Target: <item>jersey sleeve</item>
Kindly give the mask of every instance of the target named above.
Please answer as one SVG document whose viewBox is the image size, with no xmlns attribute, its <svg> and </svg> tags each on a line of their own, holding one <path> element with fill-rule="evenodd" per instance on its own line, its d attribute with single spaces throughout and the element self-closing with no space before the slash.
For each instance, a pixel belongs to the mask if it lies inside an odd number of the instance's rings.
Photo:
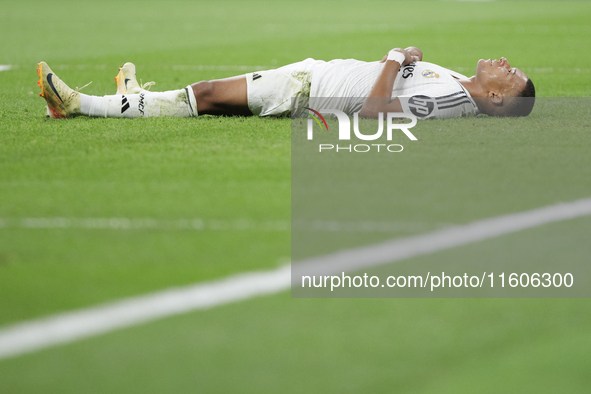
<svg viewBox="0 0 591 394">
<path fill-rule="evenodd" d="M 474 116 L 478 114 L 478 110 L 476 105 L 470 96 L 458 82 L 455 86 L 440 86 L 435 89 L 431 88 L 416 92 L 412 95 L 399 97 L 404 113 L 413 113 L 418 119 L 441 118 L 453 118 L 470 116 Z"/>
</svg>

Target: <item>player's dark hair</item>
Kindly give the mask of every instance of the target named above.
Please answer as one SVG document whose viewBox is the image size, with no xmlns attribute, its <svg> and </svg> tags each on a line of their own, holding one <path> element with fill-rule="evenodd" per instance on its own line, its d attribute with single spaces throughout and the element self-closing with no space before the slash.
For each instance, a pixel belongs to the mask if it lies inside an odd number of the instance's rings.
<svg viewBox="0 0 591 394">
<path fill-rule="evenodd" d="M 526 116 L 532 112 L 535 100 L 535 88 L 533 82 L 528 78 L 526 85 L 522 91 L 518 94 L 516 98 L 512 99 L 511 105 L 505 113 L 505 116 L 515 117 Z"/>
</svg>

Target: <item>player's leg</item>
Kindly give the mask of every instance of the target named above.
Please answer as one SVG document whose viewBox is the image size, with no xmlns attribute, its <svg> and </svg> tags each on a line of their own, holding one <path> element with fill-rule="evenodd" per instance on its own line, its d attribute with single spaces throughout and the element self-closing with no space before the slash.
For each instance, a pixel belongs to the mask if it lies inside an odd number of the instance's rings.
<svg viewBox="0 0 591 394">
<path fill-rule="evenodd" d="M 313 59 L 306 60 L 273 70 L 259 71 L 240 76 L 217 80 L 199 82 L 191 85 L 197 104 L 198 114 L 224 115 L 259 116 L 289 116 L 291 111 L 291 103 L 292 97 L 308 96 L 310 91 L 312 68 L 320 62 Z"/>
<path fill-rule="evenodd" d="M 60 78 L 56 76 L 46 63 L 40 62 L 38 72 L 40 78 L 41 96 L 45 98 L 52 118 L 65 118 L 82 115 L 93 117 L 158 117 L 164 116 L 189 117 L 201 114 L 230 115 L 252 115 L 248 108 L 245 77 L 238 77 L 197 83 L 184 89 L 162 92 L 150 92 L 143 90 L 136 93 L 138 89 L 126 90 L 118 80 L 118 93 L 129 92 L 133 91 L 134 94 L 119 94 L 101 97 L 84 95 L 66 85 Z M 135 81 L 135 69 L 127 76 Z"/>
<path fill-rule="evenodd" d="M 41 88 L 41 96 L 45 98 L 51 117 L 56 118 L 65 118 L 83 115 L 91 117 L 160 117 L 164 116 L 185 117 L 197 116 L 195 99 L 190 86 L 182 89 L 164 92 L 154 92 L 142 91 L 138 94 L 128 94 L 99 97 L 82 94 L 66 85 L 49 67 L 46 63 L 40 62 L 38 72 L 40 78 L 38 83 Z"/>
<path fill-rule="evenodd" d="M 252 112 L 248 109 L 247 84 L 245 75 L 234 77 L 209 81 L 202 81 L 191 85 L 196 102 L 199 115 L 231 115 L 252 116 Z"/>
<path fill-rule="evenodd" d="M 191 89 L 195 98 L 198 115 L 238 115 L 249 116 L 253 114 L 248 110 L 247 95 L 247 87 L 244 75 L 225 79 L 208 81 L 202 81 L 191 85 Z M 154 82 L 148 82 L 145 84 L 138 83 L 136 75 L 135 66 L 133 63 L 125 63 L 119 70 L 118 74 L 115 78 L 117 85 L 117 90 L 116 94 L 137 94 L 155 84 Z"/>
</svg>

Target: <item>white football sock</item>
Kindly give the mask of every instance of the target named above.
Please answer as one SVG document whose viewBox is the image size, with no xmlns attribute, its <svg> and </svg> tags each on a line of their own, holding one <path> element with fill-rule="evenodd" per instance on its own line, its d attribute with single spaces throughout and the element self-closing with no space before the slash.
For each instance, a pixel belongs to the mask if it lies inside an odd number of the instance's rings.
<svg viewBox="0 0 591 394">
<path fill-rule="evenodd" d="M 90 117 L 120 118 L 118 117 L 163 117 L 167 116 L 178 117 L 195 117 L 198 115 L 196 101 L 191 86 L 184 89 L 162 92 L 156 92 L 142 91 L 138 94 L 113 95 L 100 97 L 81 94 L 81 110 L 82 114 Z"/>
</svg>

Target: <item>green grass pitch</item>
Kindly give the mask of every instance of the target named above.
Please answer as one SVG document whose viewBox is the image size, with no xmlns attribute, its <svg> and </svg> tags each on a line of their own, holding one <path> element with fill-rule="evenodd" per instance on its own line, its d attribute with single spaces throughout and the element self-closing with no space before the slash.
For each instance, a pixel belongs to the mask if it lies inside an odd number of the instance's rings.
<svg viewBox="0 0 591 394">
<path fill-rule="evenodd" d="M 42 1 L 0 2 L 0 64 L 13 66 L 0 72 L 0 326 L 162 289 L 285 264 L 290 253 L 290 199 L 290 120 L 249 118 L 46 120 L 44 102 L 38 95 L 36 63 L 45 60 L 71 87 L 93 82 L 83 93 L 99 95 L 114 94 L 116 69 L 126 61 L 135 62 L 139 79 L 156 82 L 155 90 L 178 89 L 200 80 L 221 78 L 295 62 L 308 57 L 327 60 L 335 58 L 380 59 L 391 47 L 419 46 L 427 60 L 472 76 L 477 59 L 506 57 L 534 80 L 539 97 L 586 97 L 591 95 L 590 2 L 499 1 L 483 2 L 421 1 L 70 1 Z M 293 299 L 286 293 L 174 317 L 0 362 L 0 393 L 187 393 L 368 393 L 372 392 L 435 393 L 588 393 L 591 347 L 589 301 L 572 299 Z M 434 226 L 438 223 L 466 223 L 473 220 L 591 196 L 591 124 L 588 111 L 557 113 L 542 99 L 529 118 L 507 120 L 487 118 L 434 121 L 424 126 L 424 139 L 405 153 L 408 167 L 415 169 L 400 180 L 408 189 L 395 196 L 406 212 L 401 220 Z M 417 259 L 481 259 L 491 261 L 528 255 L 546 262 L 591 255 L 589 217 L 555 224 Z M 65 228 L 28 228 L 14 224 L 28 218 L 148 218 L 166 224 L 196 218 L 206 224 L 202 231 L 175 225 L 125 230 Z M 438 195 L 424 194 L 422 179 L 440 186 Z M 531 250 L 538 239 L 548 239 L 544 248 Z M 390 237 L 408 235 L 403 230 Z"/>
</svg>

